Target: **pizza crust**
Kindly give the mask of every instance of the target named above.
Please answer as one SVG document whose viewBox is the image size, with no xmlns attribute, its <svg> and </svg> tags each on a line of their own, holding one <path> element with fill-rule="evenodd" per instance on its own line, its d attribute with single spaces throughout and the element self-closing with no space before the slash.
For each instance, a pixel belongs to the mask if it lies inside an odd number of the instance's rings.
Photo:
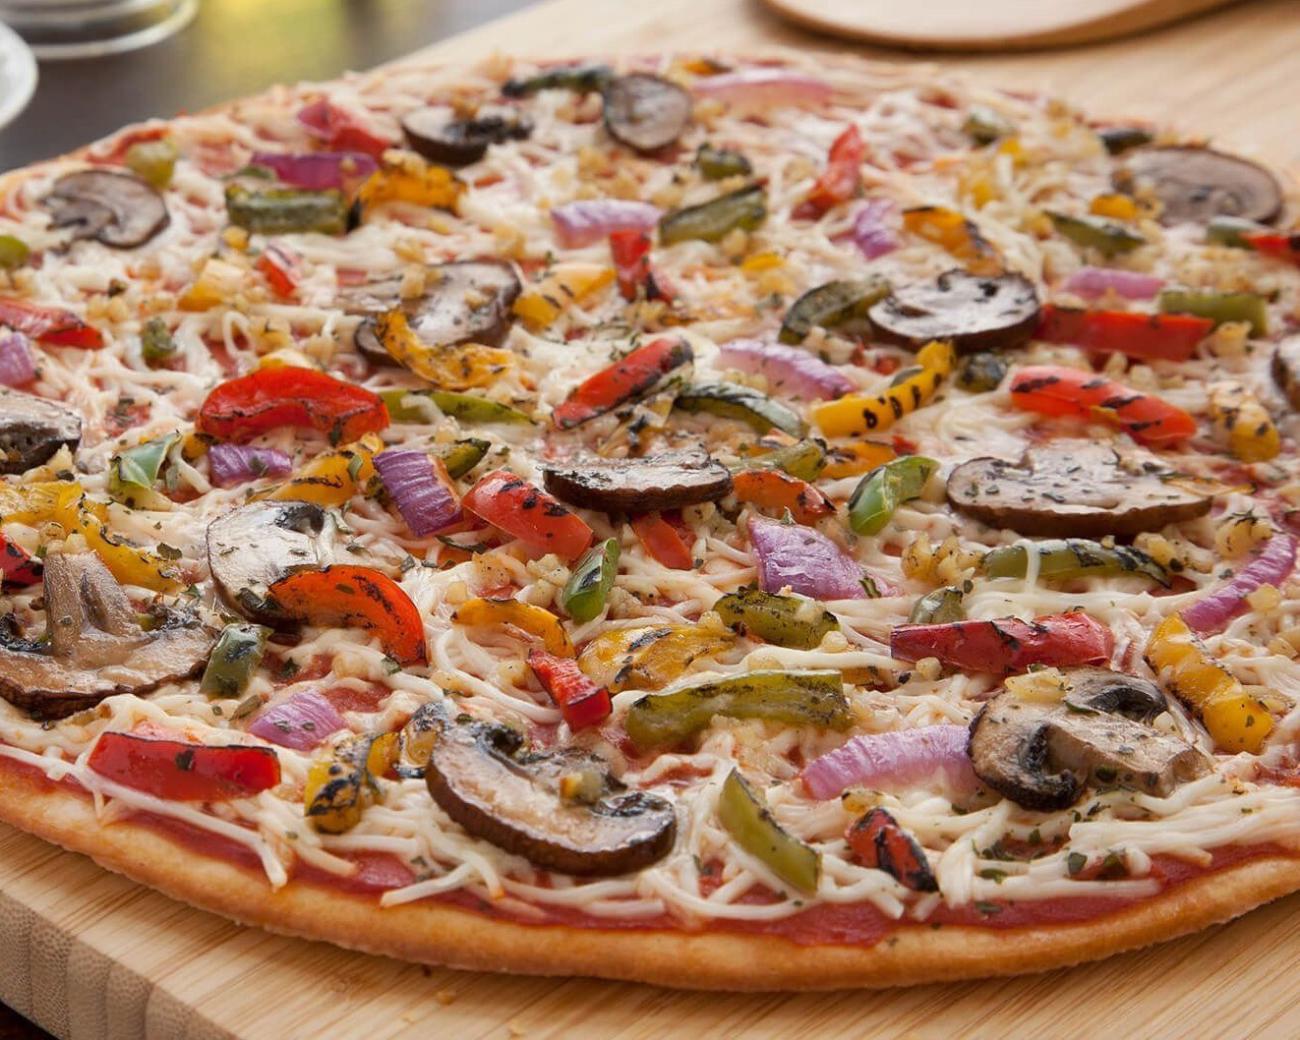
<svg viewBox="0 0 1300 1040">
<path fill-rule="evenodd" d="M 0 762 L 0 820 L 65 848 L 187 904 L 286 935 L 329 942 L 368 953 L 461 969 L 543 975 L 603 977 L 679 988 L 757 991 L 877 988 L 1049 970 L 1172 939 L 1233 918 L 1261 904 L 1300 889 L 1300 857 L 1269 856 L 1242 862 L 1181 884 L 1167 892 L 1095 921 L 1015 929 L 906 925 L 873 946 L 805 946 L 771 935 L 532 925 L 487 918 L 459 908 L 427 902 L 382 909 L 374 898 L 297 880 L 274 892 L 261 874 L 224 860 L 205 856 L 153 828 L 127 820 L 100 826 L 91 799 Z"/>
</svg>

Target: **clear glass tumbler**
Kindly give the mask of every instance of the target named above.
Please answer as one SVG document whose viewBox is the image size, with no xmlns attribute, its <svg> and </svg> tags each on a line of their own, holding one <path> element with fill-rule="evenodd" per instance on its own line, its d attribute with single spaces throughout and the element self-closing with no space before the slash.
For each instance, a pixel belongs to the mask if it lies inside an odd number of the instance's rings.
<svg viewBox="0 0 1300 1040">
<path fill-rule="evenodd" d="M 7 24 L 26 40 L 37 57 L 44 60 L 98 56 L 126 51 L 149 45 L 177 32 L 193 18 L 198 8 L 198 0 L 0 0 L 0 21 Z"/>
</svg>

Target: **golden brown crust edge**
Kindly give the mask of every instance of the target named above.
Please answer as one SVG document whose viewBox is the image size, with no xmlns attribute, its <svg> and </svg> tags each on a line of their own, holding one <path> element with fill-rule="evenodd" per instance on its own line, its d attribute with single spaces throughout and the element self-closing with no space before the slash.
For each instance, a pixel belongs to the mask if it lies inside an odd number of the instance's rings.
<svg viewBox="0 0 1300 1040">
<path fill-rule="evenodd" d="M 802 946 L 778 937 L 725 932 L 681 932 L 517 924 L 438 904 L 414 903 L 384 911 L 373 899 L 298 880 L 273 893 L 262 876 L 228 861 L 202 855 L 153 828 L 127 820 L 101 827 L 88 797 L 10 768 L 0 768 L 0 819 L 193 906 L 277 932 L 402 959 L 464 969 L 546 975 L 593 976 L 693 989 L 749 990 L 871 988 L 1042 971 L 1102 957 L 1194 932 L 1300 888 L 1300 859 L 1276 855 L 1249 860 L 1187 882 L 1099 921 L 1018 929 L 905 926 L 874 946 Z"/>
</svg>

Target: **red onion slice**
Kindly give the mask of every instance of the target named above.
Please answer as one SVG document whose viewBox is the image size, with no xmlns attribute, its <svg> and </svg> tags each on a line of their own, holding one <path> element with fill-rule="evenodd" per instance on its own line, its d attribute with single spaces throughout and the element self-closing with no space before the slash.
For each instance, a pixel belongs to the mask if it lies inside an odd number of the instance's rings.
<svg viewBox="0 0 1300 1040">
<path fill-rule="evenodd" d="M 1257 556 L 1225 583 L 1219 586 L 1188 608 L 1179 612 L 1192 631 L 1205 635 L 1219 632 L 1234 618 L 1247 610 L 1246 597 L 1264 585 L 1281 586 L 1293 572 L 1296 563 L 1297 539 L 1289 533 L 1279 532 L 1272 537 Z"/>
<path fill-rule="evenodd" d="M 271 743 L 296 750 L 311 750 L 332 734 L 346 727 L 346 722 L 326 697 L 317 691 L 309 690 L 295 694 L 288 699 L 261 712 L 249 727 L 249 733 Z"/>
<path fill-rule="evenodd" d="M 816 759 L 805 767 L 801 777 L 804 787 L 813 798 L 826 800 L 837 797 L 850 786 L 862 786 L 884 790 L 907 786 L 941 773 L 950 786 L 964 791 L 973 789 L 978 785 L 967 751 L 969 732 L 966 726 L 943 724 L 900 731 L 856 736 L 838 748 Z"/>
<path fill-rule="evenodd" d="M 558 243 L 564 248 L 579 248 L 604 240 L 613 232 L 626 230 L 647 231 L 655 227 L 663 212 L 657 207 L 645 202 L 618 199 L 574 200 L 551 209 L 551 217 Z"/>
<path fill-rule="evenodd" d="M 811 74 L 780 68 L 754 68 L 702 78 L 691 87 L 698 96 L 717 99 L 727 103 L 765 107 L 789 104 L 821 105 L 830 99 L 833 92 L 829 84 Z"/>
<path fill-rule="evenodd" d="M 208 453 L 209 471 L 213 483 L 221 487 L 229 487 L 266 476 L 279 477 L 288 475 L 292 468 L 292 460 L 288 454 L 278 449 L 253 447 L 228 443 L 219 443 L 212 446 Z"/>
<path fill-rule="evenodd" d="M 431 458 L 423 452 L 406 449 L 391 449 L 374 456 L 374 467 L 414 536 L 423 537 L 442 530 L 462 519 L 461 506 L 450 488 L 439 478 Z"/>
<path fill-rule="evenodd" d="M 749 537 L 756 557 L 761 587 L 764 591 L 775 593 L 788 586 L 793 592 L 824 601 L 830 600 L 874 598 L 864 581 L 874 587 L 875 595 L 890 595 L 894 590 L 879 579 L 867 575 L 858 563 L 826 536 L 811 528 L 753 515 L 748 524 Z"/>
<path fill-rule="evenodd" d="M 11 387 L 26 386 L 35 380 L 36 376 L 35 360 L 27 337 L 19 332 L 0 332 L 0 384 Z"/>
<path fill-rule="evenodd" d="M 900 244 L 896 231 L 897 208 L 891 201 L 883 199 L 869 199 L 855 214 L 852 229 L 852 238 L 859 251 L 868 259 L 875 259 L 897 249 Z"/>
<path fill-rule="evenodd" d="M 725 344 L 718 349 L 721 363 L 743 372 L 763 375 L 774 389 L 786 391 L 795 396 L 811 400 L 835 399 L 852 392 L 855 386 L 844 374 L 807 351 L 793 346 L 741 338 Z"/>
<path fill-rule="evenodd" d="M 296 154 L 254 153 L 250 161 L 251 165 L 270 169 L 283 184 L 307 190 L 322 190 L 335 188 L 347 191 L 359 185 L 378 169 L 378 163 L 366 153 L 349 151 Z"/>
<path fill-rule="evenodd" d="M 1062 290 L 1089 300 L 1100 298 L 1110 290 L 1127 299 L 1148 299 L 1154 297 L 1165 284 L 1164 278 L 1123 270 L 1093 267 L 1083 267 L 1071 275 L 1059 286 Z"/>
</svg>

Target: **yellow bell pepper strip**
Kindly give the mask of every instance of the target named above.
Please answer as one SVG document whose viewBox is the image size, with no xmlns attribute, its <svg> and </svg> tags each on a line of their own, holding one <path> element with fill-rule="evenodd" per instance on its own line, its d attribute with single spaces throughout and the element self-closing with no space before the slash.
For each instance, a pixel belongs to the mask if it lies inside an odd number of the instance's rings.
<svg viewBox="0 0 1300 1040">
<path fill-rule="evenodd" d="M 1099 195 L 1093 198 L 1090 203 L 1089 210 L 1093 215 L 1126 221 L 1132 221 L 1138 219 L 1139 213 L 1137 205 L 1133 199 L 1127 195 L 1110 193 Z"/>
<path fill-rule="evenodd" d="M 393 359 L 416 375 L 444 390 L 461 391 L 490 385 L 515 364 L 515 356 L 510 350 L 485 346 L 477 343 L 464 343 L 451 346 L 437 346 L 422 341 L 410 327 L 405 313 L 399 307 L 375 316 L 373 326 L 376 337 Z"/>
<path fill-rule="evenodd" d="M 845 730 L 853 719 L 848 701 L 843 692 L 843 676 L 836 670 L 807 671 L 767 670 L 693 684 L 664 694 L 650 693 L 634 702 L 624 720 L 629 737 L 639 750 L 675 745 L 707 727 L 715 716 L 743 719 L 761 719 L 793 725 Z"/>
<path fill-rule="evenodd" d="M 497 599 L 475 598 L 461 605 L 453 616 L 454 623 L 470 627 L 509 625 L 541 640 L 547 653 L 560 657 L 573 658 L 575 654 L 574 647 L 561 622 L 555 615 L 541 607 L 512 599 Z"/>
<path fill-rule="evenodd" d="M 280 500 L 305 501 L 328 507 L 341 507 L 368 487 L 375 474 L 373 463 L 373 455 L 383 449 L 383 443 L 377 434 L 370 433 L 364 436 L 358 441 L 317 457 L 303 466 L 286 482 L 253 495 L 252 500 Z"/>
<path fill-rule="evenodd" d="M 833 446 L 828 449 L 826 463 L 821 475 L 828 479 L 839 479 L 862 475 L 896 458 L 896 450 L 890 445 L 872 441 L 857 441 L 846 444 Z"/>
<path fill-rule="evenodd" d="M 903 226 L 907 231 L 939 246 L 960 262 L 970 273 L 978 275 L 996 275 L 1002 272 L 1002 263 L 992 246 L 981 236 L 975 224 L 955 210 L 943 207 L 926 206 L 905 210 L 902 215 Z"/>
<path fill-rule="evenodd" d="M 834 437 L 861 435 L 885 430 L 895 422 L 928 402 L 943 381 L 954 370 L 956 355 L 951 345 L 941 341 L 934 341 L 925 345 L 917 354 L 917 361 L 921 370 L 887 389 L 879 395 L 858 394 L 815 405 L 811 411 L 812 419 L 825 435 Z"/>
<path fill-rule="evenodd" d="M 779 878 L 799 891 L 810 894 L 816 892 L 821 874 L 821 854 L 817 850 L 786 832 L 772 816 L 761 794 L 746 781 L 737 769 L 733 769 L 724 783 L 718 802 L 718 817 L 723 826 L 742 848 L 758 859 Z"/>
<path fill-rule="evenodd" d="M 447 168 L 425 162 L 413 153 L 385 152 L 381 168 L 367 178 L 358 191 L 355 201 L 362 214 L 378 204 L 394 201 L 454 211 L 465 190 L 465 185 Z"/>
<path fill-rule="evenodd" d="M 616 273 L 612 267 L 590 263 L 571 262 L 556 264 L 545 277 L 520 295 L 513 305 L 513 311 L 534 332 L 543 330 L 551 324 L 571 305 L 588 301 L 600 291 L 614 282 Z"/>
<path fill-rule="evenodd" d="M 1240 383 L 1226 382 L 1210 388 L 1210 416 L 1218 432 L 1228 441 L 1232 455 L 1244 462 L 1261 462 L 1277 457 L 1280 450 L 1280 434 L 1270 415 L 1253 393 Z"/>
<path fill-rule="evenodd" d="M 378 787 L 369 768 L 371 738 L 358 736 L 346 740 L 339 744 L 328 758 L 316 759 L 309 768 L 304 787 L 304 815 L 316 830 L 331 834 L 344 833 L 358 823 L 365 808 L 373 802 Z"/>
<path fill-rule="evenodd" d="M 1257 754 L 1274 726 L 1274 719 L 1258 699 L 1246 693 L 1240 681 L 1213 660 L 1179 614 L 1168 616 L 1155 630 L 1145 648 L 1145 659 L 1159 678 L 1205 726 L 1218 749 L 1230 753 L 1245 751 Z"/>
<path fill-rule="evenodd" d="M 579 666 L 592 680 L 614 692 L 629 689 L 657 690 L 680 678 L 695 660 L 713 655 L 734 645 L 735 637 L 728 631 L 692 625 L 671 625 L 646 628 L 612 630 L 600 634 L 585 647 L 578 659 Z"/>
</svg>

